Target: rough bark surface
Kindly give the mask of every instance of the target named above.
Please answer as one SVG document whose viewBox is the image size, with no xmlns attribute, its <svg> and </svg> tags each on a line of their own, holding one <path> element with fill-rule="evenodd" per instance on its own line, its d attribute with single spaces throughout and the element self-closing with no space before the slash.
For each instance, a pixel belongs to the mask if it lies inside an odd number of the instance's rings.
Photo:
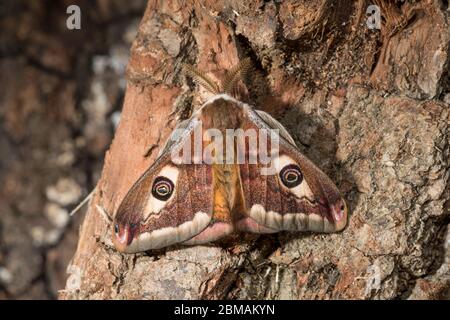
<svg viewBox="0 0 450 320">
<path fill-rule="evenodd" d="M 449 134 L 449 44 L 448 5 L 436 0 L 416 2 L 384 2 L 382 31 L 368 29 L 365 22 L 366 1 L 342 1 L 338 6 L 332 1 L 183 1 L 149 1 L 131 52 L 128 68 L 128 81 L 121 121 L 110 149 L 107 153 L 101 179 L 82 226 L 77 250 L 70 266 L 72 273 L 59 297 L 65 299 L 218 299 L 331 299 L 448 298 L 450 282 L 449 258 L 450 151 Z M 247 84 L 251 104 L 272 114 L 286 126 L 307 156 L 332 177 L 348 201 L 351 213 L 348 227 L 339 234 L 305 234 L 245 235 L 245 244 L 224 247 L 216 245 L 172 248 L 133 255 L 117 253 L 110 244 L 110 228 L 94 206 L 99 205 L 113 214 L 130 186 L 153 161 L 178 118 L 185 118 L 205 97 L 180 73 L 180 65 L 185 61 L 216 77 L 248 55 L 256 67 Z"/>
<path fill-rule="evenodd" d="M 0 4 L 0 226 L 0 299 L 55 299 L 66 283 L 66 268 L 76 249 L 79 228 L 84 215 L 76 215 L 71 219 L 68 214 L 95 185 L 101 174 L 104 154 L 109 146 L 114 130 L 114 120 L 121 109 L 125 87 L 124 73 L 128 60 L 129 50 L 146 6 L 146 1 L 86 0 L 75 1 L 82 11 L 81 30 L 69 30 L 66 25 L 67 7 L 75 2 L 68 0 L 48 1 L 2 0 Z"/>
</svg>

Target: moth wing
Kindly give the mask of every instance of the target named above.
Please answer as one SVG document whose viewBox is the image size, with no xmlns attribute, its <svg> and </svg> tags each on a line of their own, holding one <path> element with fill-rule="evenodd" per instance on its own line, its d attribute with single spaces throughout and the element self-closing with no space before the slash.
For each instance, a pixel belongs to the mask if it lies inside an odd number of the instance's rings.
<svg viewBox="0 0 450 320">
<path fill-rule="evenodd" d="M 139 179 L 131 188 L 119 206 L 113 223 L 115 236 L 113 236 L 113 242 L 119 251 L 128 252 L 137 252 L 160 248 L 183 242 L 198 234 L 209 225 L 212 214 L 212 190 L 211 183 L 212 175 L 210 166 L 203 164 L 183 164 L 173 160 L 172 153 L 178 153 L 188 143 L 192 143 L 194 128 L 196 124 L 195 119 L 183 124 L 180 128 L 185 129 L 184 134 L 179 132 L 167 142 L 163 152 L 155 162 Z M 155 186 L 164 192 L 172 190 L 169 197 L 162 197 L 156 191 Z"/>
<path fill-rule="evenodd" d="M 185 120 L 181 121 L 174 129 L 165 143 L 161 149 L 158 155 L 158 159 L 160 157 L 165 153 L 170 152 L 173 148 L 174 144 L 181 139 L 182 139 L 182 135 L 190 131 L 190 126 L 191 122 L 190 118 Z"/>
<path fill-rule="evenodd" d="M 284 230 L 297 231 L 336 232 L 344 228 L 347 221 L 347 209 L 345 203 L 333 181 L 299 151 L 294 141 L 285 128 L 276 120 L 267 113 L 260 111 L 254 111 L 250 106 L 244 106 L 243 130 L 250 129 L 265 129 L 269 132 L 274 129 L 278 129 L 278 153 L 270 155 L 270 165 L 261 164 L 259 160 L 257 164 L 250 164 L 248 160 L 250 146 L 247 141 L 243 147 L 246 160 L 244 164 L 240 164 L 240 171 L 246 218 L 252 218 L 243 221 L 240 225 L 242 230 L 260 232 L 272 232 Z M 283 182 L 283 178 L 286 171 L 290 174 L 300 178 L 300 184 L 287 187 Z M 277 150 L 270 140 L 268 146 L 269 151 Z M 260 136 L 258 136 L 258 146 L 260 146 Z"/>
<path fill-rule="evenodd" d="M 296 146 L 296 144 L 294 140 L 282 124 L 267 113 L 261 110 L 254 110 L 254 111 L 261 119 L 266 125 L 267 130 L 268 129 L 275 130 L 279 130 L 279 135 L 284 139 L 293 145 Z"/>
</svg>

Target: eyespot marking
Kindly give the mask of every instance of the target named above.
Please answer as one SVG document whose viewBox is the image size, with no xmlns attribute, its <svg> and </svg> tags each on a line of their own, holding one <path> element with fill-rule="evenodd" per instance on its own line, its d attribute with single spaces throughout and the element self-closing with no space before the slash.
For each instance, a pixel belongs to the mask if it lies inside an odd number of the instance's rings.
<svg viewBox="0 0 450 320">
<path fill-rule="evenodd" d="M 176 192 L 176 188 L 179 174 L 178 168 L 172 165 L 167 165 L 162 168 L 158 174 L 157 172 L 156 178 L 153 180 L 152 187 L 149 193 L 149 197 L 146 205 L 143 211 L 143 220 L 145 221 L 150 215 L 154 214 L 158 214 L 165 206 L 168 201 L 173 197 Z"/>
<path fill-rule="evenodd" d="M 289 192 L 295 195 L 296 197 L 301 198 L 305 197 L 311 201 L 314 201 L 314 195 L 311 190 L 304 176 L 300 167 L 295 160 L 290 157 L 286 155 L 282 155 L 273 159 L 273 164 L 275 168 L 278 173 L 278 177 L 281 186 L 287 188 Z"/>
<path fill-rule="evenodd" d="M 152 190 L 152 196 L 161 201 L 167 201 L 171 196 L 174 190 L 174 184 L 171 180 L 167 178 L 162 176 L 157 176 L 159 177 L 156 177 L 153 183 Z"/>
<path fill-rule="evenodd" d="M 303 176 L 301 172 L 300 167 L 294 164 L 291 164 L 286 166 L 281 170 L 279 174 L 281 182 L 288 188 L 293 188 L 301 184 L 303 180 Z"/>
</svg>

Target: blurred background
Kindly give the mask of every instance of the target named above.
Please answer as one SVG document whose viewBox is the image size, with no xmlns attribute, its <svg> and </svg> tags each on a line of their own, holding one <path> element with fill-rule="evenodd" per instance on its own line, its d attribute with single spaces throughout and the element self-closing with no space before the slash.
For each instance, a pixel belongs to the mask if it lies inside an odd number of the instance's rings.
<svg viewBox="0 0 450 320">
<path fill-rule="evenodd" d="M 33 1 L 1 0 L 0 6 L 0 132 L 0 299 L 56 299 L 58 290 L 64 288 L 67 276 L 66 268 L 76 249 L 79 227 L 84 215 L 85 207 L 71 218 L 69 213 L 94 187 L 101 173 L 104 154 L 110 144 L 114 130 L 120 118 L 120 111 L 126 84 L 125 73 L 129 50 L 147 1 L 135 0 L 57 1 L 43 0 Z M 81 29 L 68 30 L 66 21 L 70 15 L 65 11 L 73 3 L 81 8 Z"/>
</svg>

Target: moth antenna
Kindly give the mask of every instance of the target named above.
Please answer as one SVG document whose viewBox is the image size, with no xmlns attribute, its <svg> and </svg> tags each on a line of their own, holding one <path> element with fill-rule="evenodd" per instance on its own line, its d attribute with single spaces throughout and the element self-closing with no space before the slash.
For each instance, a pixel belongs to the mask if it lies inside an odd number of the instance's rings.
<svg viewBox="0 0 450 320">
<path fill-rule="evenodd" d="M 239 80 L 244 80 L 247 76 L 250 69 L 252 65 L 251 60 L 248 56 L 247 58 L 243 59 L 240 63 L 227 72 L 227 73 L 223 82 L 223 92 L 230 94 L 232 94 L 232 93 L 235 88 L 235 87 Z"/>
<path fill-rule="evenodd" d="M 214 94 L 219 94 L 221 91 L 217 83 L 216 83 L 208 76 L 203 72 L 190 65 L 186 64 L 183 64 L 183 69 L 184 73 L 192 78 L 194 82 L 200 85 L 210 92 Z"/>
<path fill-rule="evenodd" d="M 77 212 L 89 201 L 90 201 L 94 194 L 97 188 L 96 186 L 78 205 L 69 213 L 69 216 L 72 216 Z"/>
<path fill-rule="evenodd" d="M 113 221 L 112 217 L 108 214 L 104 208 L 97 204 L 95 205 L 98 211 L 104 219 L 110 223 L 114 222 Z"/>
</svg>

